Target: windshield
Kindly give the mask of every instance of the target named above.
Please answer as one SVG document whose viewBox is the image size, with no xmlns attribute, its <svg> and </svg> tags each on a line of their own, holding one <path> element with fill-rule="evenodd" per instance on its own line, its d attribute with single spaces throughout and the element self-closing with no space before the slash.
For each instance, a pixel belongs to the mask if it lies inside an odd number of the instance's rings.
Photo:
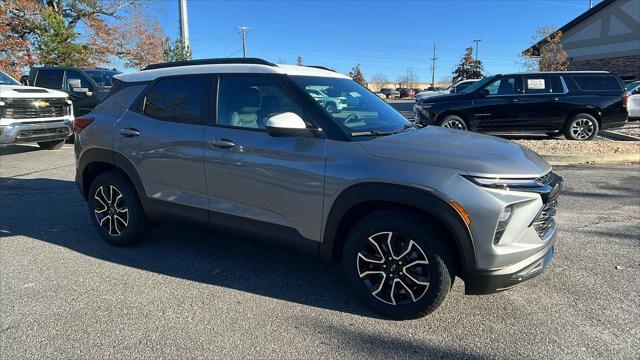
<svg viewBox="0 0 640 360">
<path fill-rule="evenodd" d="M 352 80 L 348 79 L 320 77 L 292 76 L 293 80 L 313 98 L 333 119 L 337 124 L 351 134 L 372 132 L 377 133 L 390 133 L 400 131 L 411 126 L 410 122 L 388 104 L 373 93 Z"/>
<path fill-rule="evenodd" d="M 104 87 L 108 87 L 112 86 L 112 77 L 118 73 L 118 72 L 107 70 L 85 70 L 86 73 L 100 86 Z"/>
<path fill-rule="evenodd" d="M 3 72 L 0 71 L 0 84 L 5 85 L 20 85 L 20 83 L 9 76 Z"/>
<path fill-rule="evenodd" d="M 494 78 L 494 75 L 490 77 L 484 78 L 476 82 L 459 92 L 459 93 L 464 94 L 472 93 L 473 92 L 482 87 Z"/>
</svg>

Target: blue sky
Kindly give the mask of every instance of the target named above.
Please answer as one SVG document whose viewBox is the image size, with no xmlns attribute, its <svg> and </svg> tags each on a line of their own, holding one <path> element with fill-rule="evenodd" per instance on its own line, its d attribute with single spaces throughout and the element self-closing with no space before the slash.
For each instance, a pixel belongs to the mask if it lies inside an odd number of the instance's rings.
<svg viewBox="0 0 640 360">
<path fill-rule="evenodd" d="M 384 74 L 392 81 L 405 73 L 408 66 L 413 67 L 420 81 L 430 81 L 431 75 L 430 68 L 433 43 L 437 46 L 437 60 L 436 81 L 448 77 L 466 48 L 474 45 L 473 39 L 481 39 L 479 56 L 489 74 L 522 70 L 517 55 L 529 45 L 536 28 L 553 24 L 560 26 L 587 10 L 589 0 L 560 0 L 370 1 L 225 1 L 188 0 L 189 23 L 191 43 L 194 58 L 242 56 L 241 39 L 235 27 L 242 25 L 249 26 L 247 56 L 264 58 L 271 61 L 295 64 L 298 55 L 302 56 L 305 64 L 328 66 L 346 74 L 355 63 L 360 63 L 366 78 L 378 72 Z M 178 0 L 164 0 L 159 3 L 158 15 L 162 26 L 170 37 L 178 36 Z"/>
</svg>

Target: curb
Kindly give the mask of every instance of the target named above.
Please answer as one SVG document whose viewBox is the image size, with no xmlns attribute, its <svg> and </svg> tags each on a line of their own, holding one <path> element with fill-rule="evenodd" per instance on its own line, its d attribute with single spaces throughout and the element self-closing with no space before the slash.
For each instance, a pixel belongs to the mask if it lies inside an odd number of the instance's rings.
<svg viewBox="0 0 640 360">
<path fill-rule="evenodd" d="M 620 133 L 612 131 L 604 130 L 603 129 L 600 133 L 605 136 L 612 139 L 622 141 L 640 141 L 640 138 L 633 136 Z"/>
<path fill-rule="evenodd" d="M 635 154 L 622 154 L 600 155 L 575 155 L 553 154 L 539 154 L 552 165 L 567 165 L 590 164 L 626 164 L 633 163 L 635 164 L 640 163 L 640 153 Z"/>
</svg>

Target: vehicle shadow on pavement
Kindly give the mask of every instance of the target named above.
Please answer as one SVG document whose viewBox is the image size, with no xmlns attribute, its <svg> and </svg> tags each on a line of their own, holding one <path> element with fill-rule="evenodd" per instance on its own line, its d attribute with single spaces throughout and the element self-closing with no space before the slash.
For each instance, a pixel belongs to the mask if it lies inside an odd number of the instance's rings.
<svg viewBox="0 0 640 360">
<path fill-rule="evenodd" d="M 71 181 L 41 178 L 32 179 L 12 178 L 0 178 L 0 237 L 24 236 L 57 245 L 94 258 L 126 266 L 192 281 L 229 288 L 296 303 L 375 318 L 380 318 L 354 299 L 343 283 L 339 266 L 310 256 L 253 239 L 233 235 L 213 229 L 187 227 L 159 226 L 139 245 L 123 248 L 110 245 L 100 238 L 90 222 L 86 204 Z"/>
<path fill-rule="evenodd" d="M 3 155 L 9 155 L 35 151 L 39 151 L 41 149 L 37 146 L 21 145 L 10 145 L 6 146 L 0 146 L 0 156 Z"/>
</svg>

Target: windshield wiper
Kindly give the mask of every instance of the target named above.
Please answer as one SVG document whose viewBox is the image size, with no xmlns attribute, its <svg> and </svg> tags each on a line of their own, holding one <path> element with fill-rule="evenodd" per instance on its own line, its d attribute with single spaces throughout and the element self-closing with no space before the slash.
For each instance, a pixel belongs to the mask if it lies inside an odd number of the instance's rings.
<svg viewBox="0 0 640 360">
<path fill-rule="evenodd" d="M 352 137 L 367 136 L 381 136 L 390 135 L 394 133 L 395 132 L 384 132 L 376 130 L 368 130 L 370 131 L 353 132 L 349 135 Z"/>
</svg>

